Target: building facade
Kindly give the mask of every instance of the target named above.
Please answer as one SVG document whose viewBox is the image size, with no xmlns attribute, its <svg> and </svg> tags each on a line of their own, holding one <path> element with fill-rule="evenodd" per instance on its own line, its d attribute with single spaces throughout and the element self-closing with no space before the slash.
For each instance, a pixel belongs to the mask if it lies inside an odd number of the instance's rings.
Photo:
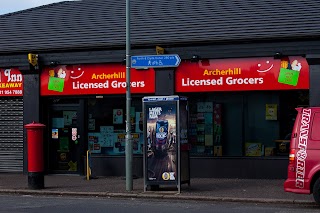
<svg viewBox="0 0 320 213">
<path fill-rule="evenodd" d="M 264 12 L 264 21 L 253 19 L 256 15 L 252 10 L 262 11 L 264 5 L 277 9 L 278 2 L 269 0 L 261 2 L 250 9 L 243 3 L 236 4 L 220 3 L 220 7 L 230 8 L 235 11 L 229 21 L 227 15 L 224 20 L 212 15 L 212 10 L 219 11 L 216 5 L 209 5 L 212 1 L 204 1 L 202 6 L 190 0 L 190 8 L 178 4 L 165 2 L 162 6 L 171 16 L 160 14 L 161 22 L 151 18 L 146 21 L 144 17 L 152 17 L 158 11 L 154 6 L 138 1 L 132 9 L 134 23 L 132 29 L 132 55 L 156 55 L 156 46 L 160 45 L 169 54 L 178 54 L 182 60 L 177 68 L 131 69 L 132 108 L 131 120 L 134 139 L 134 149 L 133 174 L 142 177 L 143 166 L 142 151 L 143 140 L 141 128 L 142 97 L 153 95 L 180 95 L 187 96 L 189 101 L 189 140 L 192 145 L 190 164 L 191 177 L 282 178 L 286 177 L 288 158 L 288 142 L 295 117 L 295 107 L 319 105 L 317 82 L 319 78 L 320 50 L 317 28 L 309 22 L 317 14 L 311 12 L 320 6 L 305 5 L 304 14 L 290 17 L 295 26 L 284 25 L 289 29 L 279 32 L 284 23 L 270 12 Z M 88 149 L 92 149 L 93 168 L 95 175 L 124 175 L 125 171 L 124 143 L 125 117 L 125 66 L 123 62 L 125 54 L 123 3 L 116 3 L 108 8 L 101 7 L 106 2 L 92 0 L 79 2 L 63 2 L 8 15 L 0 16 L 1 30 L 8 33 L 2 35 L 0 58 L 1 77 L 5 76 L 5 69 L 18 70 L 23 76 L 23 98 L 19 96 L 19 103 L 23 105 L 23 123 L 13 128 L 22 130 L 23 125 L 34 121 L 46 124 L 44 140 L 45 166 L 46 173 L 69 173 L 84 174 L 85 153 Z M 38 54 L 39 69 L 31 69 L 27 57 L 28 53 Z M 24 163 L 24 172 L 27 167 L 27 146 L 25 130 L 23 136 L 23 152 L 19 157 Z M 28 29 L 19 24 L 11 25 L 9 23 L 27 23 L 26 19 L 34 24 Z M 230 30 L 228 22 L 239 19 L 233 26 L 239 30 Z M 243 10 L 247 9 L 252 19 L 238 12 L 239 8 Z M 31 33 L 25 41 L 17 36 L 27 32 Z M 65 14 L 66 22 L 59 21 L 58 13 Z M 43 23 L 39 24 L 31 21 L 43 16 Z M 145 9 L 142 15 L 137 9 L 139 5 Z M 180 19 L 170 19 L 181 17 L 192 21 L 188 23 Z M 78 20 L 74 20 L 80 13 L 85 15 Z M 70 7 L 78 9 L 66 14 Z M 111 26 L 101 25 L 106 20 Z M 118 21 L 112 21 L 111 17 L 118 17 Z M 209 15 L 204 17 L 194 11 Z M 17 97 L 1 97 L 6 100 Z M 2 148 L 2 152 L 14 155 Z M 4 146 L 5 140 L 1 140 L 0 144 Z M 247 25 L 245 21 L 254 22 Z M 227 14 L 219 13 L 222 17 Z M 239 24 L 244 28 L 237 28 Z M 6 109 L 13 108 L 6 105 Z M 155 22 L 160 24 L 154 27 Z M 16 36 L 9 35 L 14 32 Z"/>
</svg>

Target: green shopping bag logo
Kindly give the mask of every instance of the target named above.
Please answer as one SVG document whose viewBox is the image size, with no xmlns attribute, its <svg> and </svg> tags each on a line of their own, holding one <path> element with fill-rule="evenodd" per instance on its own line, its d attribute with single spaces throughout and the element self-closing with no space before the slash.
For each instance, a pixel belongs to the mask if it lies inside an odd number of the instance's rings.
<svg viewBox="0 0 320 213">
<path fill-rule="evenodd" d="M 48 88 L 48 90 L 60 92 L 63 92 L 64 86 L 64 79 L 55 77 L 49 77 Z"/>
<path fill-rule="evenodd" d="M 290 85 L 292 86 L 296 86 L 298 82 L 300 71 L 293 70 L 284 68 L 280 68 L 280 70 L 278 78 L 278 82 L 284 84 Z"/>
</svg>

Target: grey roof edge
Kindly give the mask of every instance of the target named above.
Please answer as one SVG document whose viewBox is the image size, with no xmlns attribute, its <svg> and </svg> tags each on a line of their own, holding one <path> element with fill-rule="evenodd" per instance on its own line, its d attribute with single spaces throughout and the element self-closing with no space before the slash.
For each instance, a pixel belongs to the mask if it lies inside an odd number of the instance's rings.
<svg viewBox="0 0 320 213">
<path fill-rule="evenodd" d="M 141 43 L 131 43 L 130 48 L 133 49 L 137 49 L 152 48 L 157 45 L 165 47 L 172 47 L 191 46 L 216 45 L 233 44 L 256 43 L 266 43 L 270 42 L 275 43 L 279 42 L 308 41 L 320 41 L 320 35 L 316 36 L 294 36 L 290 38 L 286 37 L 266 38 L 248 39 L 248 38 L 241 39 L 217 40 L 216 41 L 212 40 L 199 40 L 191 43 L 187 41 L 178 42 L 174 40 L 174 41 L 162 43 L 160 42 L 151 44 Z M 0 49 L 0 55 L 9 54 L 7 53 L 13 54 L 30 53 L 28 52 L 39 53 L 46 53 L 64 51 L 82 51 L 90 49 L 91 50 L 125 50 L 126 44 L 118 43 L 114 45 L 110 45 L 98 43 L 94 44 L 86 45 L 86 44 L 70 46 L 62 46 L 53 48 L 49 48 L 44 46 L 39 48 L 35 48 L 29 47 L 21 48 L 14 50 L 10 47 L 8 50 L 4 49 Z"/>
</svg>

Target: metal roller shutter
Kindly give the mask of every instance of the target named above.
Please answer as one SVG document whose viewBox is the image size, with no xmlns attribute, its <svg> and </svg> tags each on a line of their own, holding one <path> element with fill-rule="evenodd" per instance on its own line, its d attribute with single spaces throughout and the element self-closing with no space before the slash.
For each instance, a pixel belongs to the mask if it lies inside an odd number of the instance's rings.
<svg viewBox="0 0 320 213">
<path fill-rule="evenodd" d="M 0 172 L 23 172 L 23 97 L 1 97 L 0 100 Z"/>
</svg>

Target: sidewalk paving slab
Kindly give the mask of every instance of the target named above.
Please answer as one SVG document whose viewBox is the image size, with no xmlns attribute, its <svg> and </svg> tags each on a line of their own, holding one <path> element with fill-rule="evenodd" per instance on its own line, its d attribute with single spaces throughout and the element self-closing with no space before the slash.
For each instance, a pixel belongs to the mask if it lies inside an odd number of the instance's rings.
<svg viewBox="0 0 320 213">
<path fill-rule="evenodd" d="M 86 180 L 84 176 L 74 175 L 45 175 L 45 189 L 37 190 L 28 189 L 28 175 L 20 174 L 0 173 L 0 194 L 7 194 L 42 195 L 71 196 L 113 197 L 124 198 L 133 198 L 156 199 L 210 201 L 246 202 L 261 203 L 301 204 L 304 205 L 315 205 L 312 195 L 297 194 L 285 192 L 283 188 L 284 179 L 237 179 L 197 178 L 191 179 L 191 185 L 182 184 L 180 194 L 176 191 L 166 191 L 160 187 L 160 191 L 150 191 L 144 192 L 144 182 L 143 178 L 133 179 L 133 190 L 129 192 L 126 189 L 126 180 L 122 177 L 99 177 L 95 179 Z"/>
</svg>

